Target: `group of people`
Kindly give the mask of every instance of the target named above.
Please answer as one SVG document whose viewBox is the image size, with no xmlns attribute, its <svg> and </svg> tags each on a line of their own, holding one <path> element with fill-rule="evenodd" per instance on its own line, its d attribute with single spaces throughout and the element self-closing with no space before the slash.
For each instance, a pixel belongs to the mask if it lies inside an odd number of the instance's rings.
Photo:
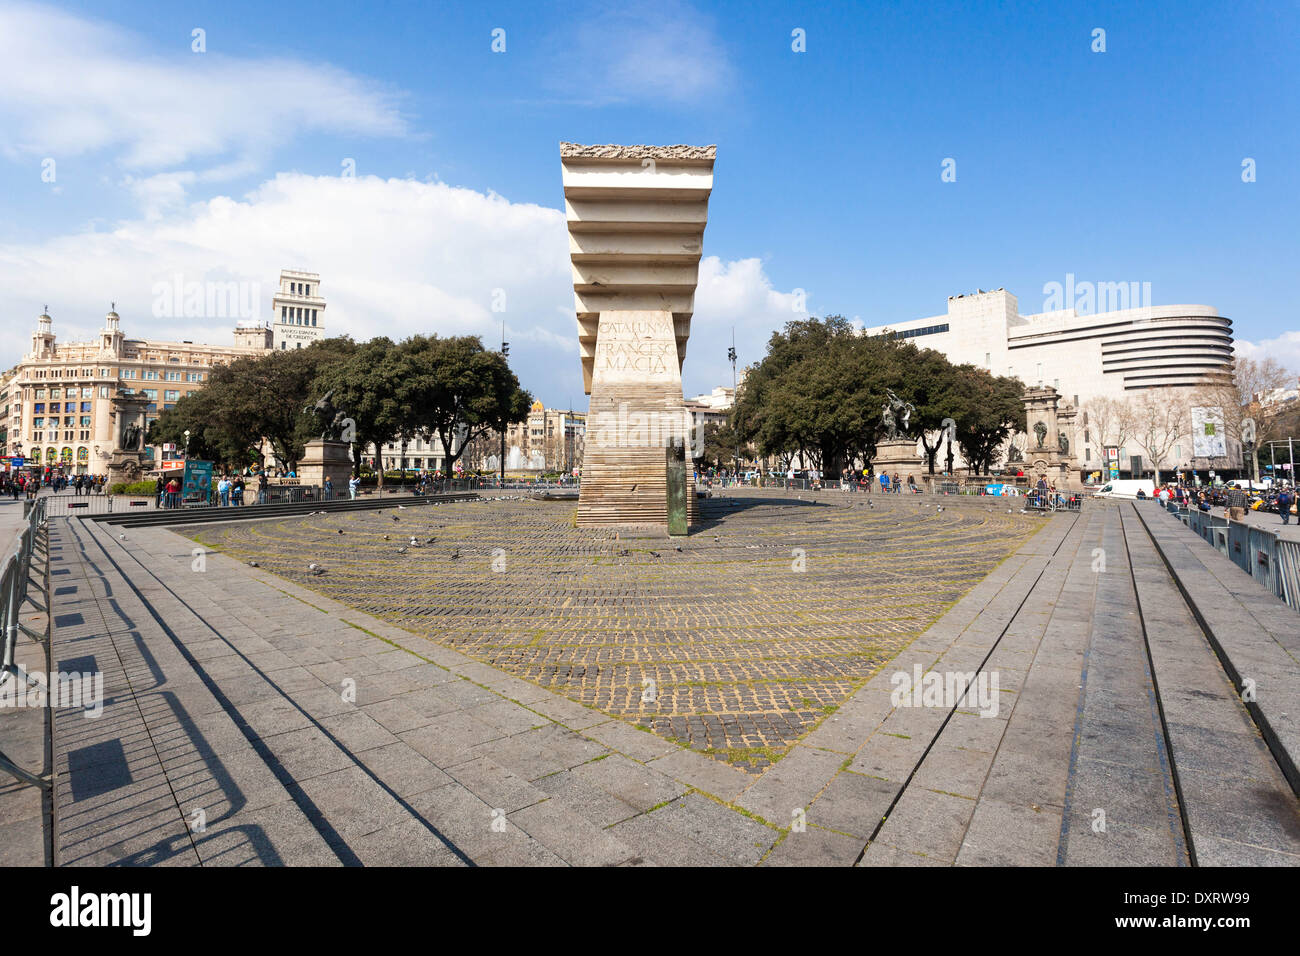
<svg viewBox="0 0 1300 956">
<path fill-rule="evenodd" d="M 1136 493 L 1139 499 L 1154 497 L 1163 504 L 1174 503 L 1180 507 L 1208 512 L 1217 506 L 1229 509 L 1235 508 L 1275 513 L 1279 515 L 1283 524 L 1289 524 L 1293 509 L 1298 501 L 1295 489 L 1285 485 L 1266 489 L 1248 491 L 1236 485 L 1204 486 L 1198 487 L 1178 482 L 1170 482 L 1157 487 L 1153 496 L 1148 496 L 1142 488 Z"/>
<path fill-rule="evenodd" d="M 35 498 L 41 488 L 48 488 L 51 493 L 57 494 L 71 489 L 75 496 L 98 494 L 105 493 L 106 477 L 86 474 L 68 475 L 56 473 L 43 479 L 38 475 L 20 471 L 0 474 L 0 498 L 7 496 L 15 500 L 22 498 Z"/>
</svg>

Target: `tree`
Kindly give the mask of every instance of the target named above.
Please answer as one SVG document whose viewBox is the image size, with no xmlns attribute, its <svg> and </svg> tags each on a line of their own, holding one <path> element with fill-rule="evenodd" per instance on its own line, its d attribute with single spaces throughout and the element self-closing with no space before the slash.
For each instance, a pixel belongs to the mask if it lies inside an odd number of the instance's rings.
<svg viewBox="0 0 1300 956">
<path fill-rule="evenodd" d="M 321 395 L 333 392 L 332 402 L 353 422 L 355 434 L 354 473 L 359 474 L 363 451 L 373 444 L 377 457 L 382 458 L 382 446 L 397 436 L 403 422 L 410 418 L 410 410 L 399 402 L 397 392 L 396 346 L 388 337 L 378 337 L 359 346 L 346 360 L 324 366 L 313 383 L 313 391 Z M 379 469 L 382 477 L 382 460 Z"/>
<path fill-rule="evenodd" d="M 1160 484 L 1160 471 L 1168 462 L 1169 456 L 1175 445 L 1188 433 L 1189 405 L 1186 396 L 1175 393 L 1157 394 L 1147 390 L 1141 397 L 1131 402 L 1135 436 L 1145 450 L 1154 470 L 1156 484 Z"/>
<path fill-rule="evenodd" d="M 1024 385 L 1019 379 L 1003 376 L 994 376 L 987 371 L 971 365 L 954 366 L 956 381 L 951 393 L 957 441 L 973 474 L 988 474 L 994 458 L 1014 431 L 1024 431 L 1026 427 L 1026 413 L 1023 399 Z"/>
<path fill-rule="evenodd" d="M 343 361 L 355 351 L 356 345 L 347 337 L 321 340 L 303 349 L 271 351 L 261 356 L 244 357 L 212 369 L 205 387 L 189 394 L 159 416 L 148 440 L 184 443 L 183 431 L 191 429 L 191 453 L 201 450 L 223 464 L 238 466 L 258 458 L 265 442 L 282 466 L 295 467 L 303 452 L 303 443 L 311 434 L 311 417 L 304 414 L 303 408 L 317 399 L 312 383 L 325 367 Z"/>
<path fill-rule="evenodd" d="M 720 424 L 716 423 L 707 424 L 704 428 L 700 445 L 700 455 L 695 460 L 697 464 L 705 464 L 719 468 L 729 466 L 740 456 L 741 445 L 734 429 L 729 422 Z"/>
<path fill-rule="evenodd" d="M 400 410 L 398 434 L 404 442 L 416 434 L 441 441 L 449 474 L 467 445 L 495 428 L 501 429 L 510 424 L 526 420 L 533 397 L 521 388 L 502 353 L 484 349 L 478 336 L 442 338 L 435 336 L 414 336 L 398 345 L 394 366 L 398 379 L 396 398 Z"/>
<path fill-rule="evenodd" d="M 1222 409 L 1226 439 L 1242 445 L 1242 421 L 1249 416 L 1256 422 L 1256 449 L 1269 440 L 1283 437 L 1282 418 L 1285 406 L 1270 400 L 1275 392 L 1296 385 L 1295 373 L 1287 370 L 1272 358 L 1256 359 L 1238 357 L 1233 360 L 1227 371 L 1208 374 L 1194 390 L 1191 405 Z"/>
</svg>

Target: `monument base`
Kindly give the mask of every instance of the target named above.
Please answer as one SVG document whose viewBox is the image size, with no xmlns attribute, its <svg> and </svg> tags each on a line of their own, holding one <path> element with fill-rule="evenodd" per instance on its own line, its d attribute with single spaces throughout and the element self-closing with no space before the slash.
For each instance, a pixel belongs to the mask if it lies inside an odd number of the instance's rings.
<svg viewBox="0 0 1300 956">
<path fill-rule="evenodd" d="M 1032 486 L 1042 477 L 1059 490 L 1077 491 L 1082 489 L 1082 483 L 1079 478 L 1073 457 L 1063 456 L 1056 452 L 1049 451 L 1045 454 L 1039 452 L 1024 468 Z"/>
<path fill-rule="evenodd" d="M 349 456 L 349 444 L 344 442 L 328 442 L 317 439 L 306 443 L 304 456 L 299 462 L 296 470 L 300 485 L 316 486 L 323 491 L 327 477 L 331 481 L 334 498 L 346 496 L 354 465 Z"/>
<path fill-rule="evenodd" d="M 119 450 L 113 454 L 108 467 L 107 483 L 108 487 L 121 483 L 130 484 L 144 480 L 143 461 L 143 454 L 139 452 L 127 452 Z"/>
<path fill-rule="evenodd" d="M 621 525 L 665 527 L 671 533 L 682 533 L 698 520 L 693 470 L 687 460 L 683 472 L 673 468 L 672 446 L 691 442 L 692 420 L 683 398 L 673 315 L 663 310 L 601 312 L 587 422 L 577 522 L 578 527 Z"/>
<path fill-rule="evenodd" d="M 876 455 L 870 460 L 875 475 L 888 474 L 892 484 L 895 474 L 905 485 L 909 476 L 913 477 L 920 487 L 927 473 L 925 458 L 916 454 L 916 441 L 909 439 L 894 439 L 877 442 Z"/>
</svg>

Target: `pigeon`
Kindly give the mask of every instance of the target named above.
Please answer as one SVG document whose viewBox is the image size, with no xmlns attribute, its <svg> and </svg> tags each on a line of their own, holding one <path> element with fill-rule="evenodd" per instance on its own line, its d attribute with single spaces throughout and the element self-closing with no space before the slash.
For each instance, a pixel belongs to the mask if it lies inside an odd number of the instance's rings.
<svg viewBox="0 0 1300 956">
<path fill-rule="evenodd" d="M 400 520 L 401 519 L 397 516 L 391 516 L 393 521 L 396 522 Z"/>
<path fill-rule="evenodd" d="M 384 540 L 390 540 L 390 535 L 386 534 L 382 536 Z"/>
<path fill-rule="evenodd" d="M 405 510 L 405 506 L 400 504 L 397 506 L 399 510 Z"/>
<path fill-rule="evenodd" d="M 460 556 L 459 550 L 456 550 L 451 556 L 451 560 L 459 560 Z"/>
<path fill-rule="evenodd" d="M 118 535 L 120 540 L 124 540 L 126 539 L 126 535 L 127 534 L 123 533 Z"/>
<path fill-rule="evenodd" d="M 680 552 L 678 553 L 683 552 L 683 548 L 680 546 L 676 546 L 674 551 Z"/>
<path fill-rule="evenodd" d="M 340 535 L 344 534 L 344 530 L 342 529 L 338 529 L 337 533 Z"/>
<path fill-rule="evenodd" d="M 310 563 L 308 570 L 314 575 L 319 575 L 324 573 L 324 569 L 316 563 Z"/>
<path fill-rule="evenodd" d="M 404 547 L 400 547 L 396 550 L 398 554 L 403 554 L 407 553 L 408 548 Z"/>
<path fill-rule="evenodd" d="M 654 551 L 649 551 L 650 556 L 656 558 L 660 557 L 659 553 Z"/>
<path fill-rule="evenodd" d="M 426 540 L 425 544 L 431 544 L 435 542 L 435 537 L 431 536 Z"/>
<path fill-rule="evenodd" d="M 259 566 L 258 562 L 254 560 L 251 560 L 247 562 L 249 566 L 253 567 L 257 567 Z"/>
</svg>

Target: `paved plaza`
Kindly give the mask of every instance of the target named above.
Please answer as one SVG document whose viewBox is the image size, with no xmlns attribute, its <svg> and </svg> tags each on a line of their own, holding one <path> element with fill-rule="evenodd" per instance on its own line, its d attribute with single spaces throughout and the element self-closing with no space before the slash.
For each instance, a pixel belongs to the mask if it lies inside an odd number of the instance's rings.
<svg viewBox="0 0 1300 956">
<path fill-rule="evenodd" d="M 569 698 L 748 771 L 759 772 L 781 756 L 1041 526 L 1041 520 L 991 506 L 939 510 L 934 501 L 868 501 L 865 494 L 841 507 L 790 498 L 721 499 L 705 507 L 712 520 L 689 538 L 670 539 L 660 532 L 575 529 L 572 501 L 505 500 L 237 524 L 195 532 L 197 541 Z"/>
<path fill-rule="evenodd" d="M 8 863 L 75 865 L 1141 865 L 1299 864 L 1300 618 L 1155 504 L 1095 504 L 1076 514 L 1024 515 L 989 500 L 929 501 L 756 493 L 705 503 L 705 526 L 685 540 L 572 529 L 564 502 L 489 500 L 172 528 L 55 519 L 48 542 L 54 668 L 104 675 L 103 713 L 93 720 L 77 705 L 52 708 L 52 816 L 28 787 L 0 789 Z M 899 699 L 899 674 L 996 678 L 955 699 Z M 0 749 L 40 766 L 40 713 L 18 712 L 0 724 Z M 33 668 L 40 645 L 20 644 Z"/>
</svg>

